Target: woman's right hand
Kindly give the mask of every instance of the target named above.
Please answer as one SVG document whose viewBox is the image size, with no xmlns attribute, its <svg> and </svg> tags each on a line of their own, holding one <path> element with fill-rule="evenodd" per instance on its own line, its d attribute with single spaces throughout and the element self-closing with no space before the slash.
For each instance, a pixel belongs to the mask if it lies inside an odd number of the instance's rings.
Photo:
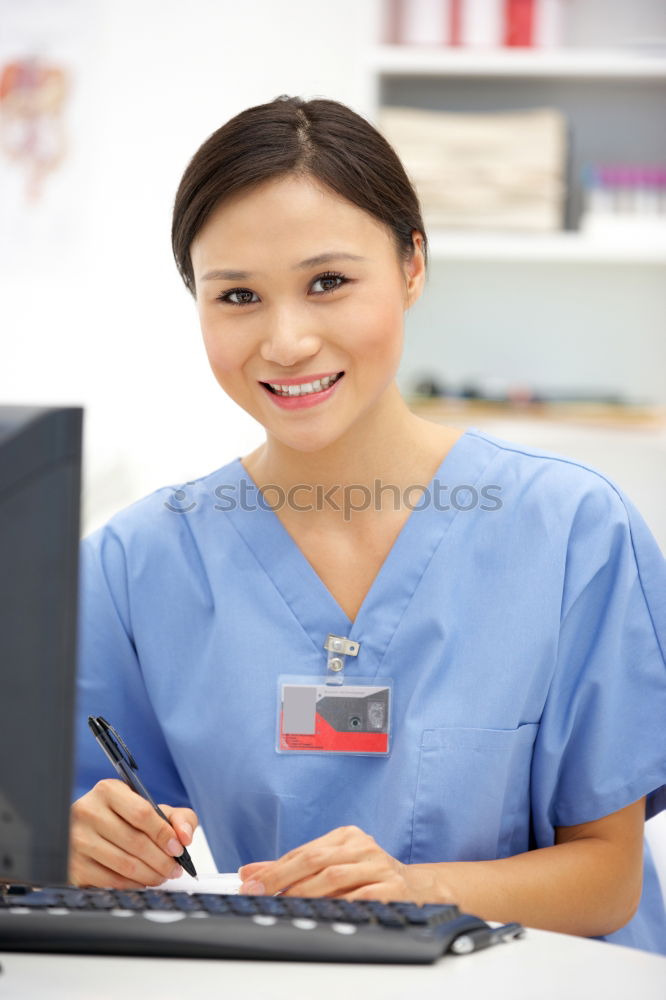
<svg viewBox="0 0 666 1000">
<path fill-rule="evenodd" d="M 100 781 L 87 793 L 73 803 L 70 813 L 69 881 L 78 887 L 97 887 L 132 890 L 158 885 L 165 880 L 183 874 L 177 858 L 191 841 L 199 820 L 191 809 L 159 804 L 169 820 L 167 824 L 149 803 L 119 779 L 105 779 Z"/>
</svg>

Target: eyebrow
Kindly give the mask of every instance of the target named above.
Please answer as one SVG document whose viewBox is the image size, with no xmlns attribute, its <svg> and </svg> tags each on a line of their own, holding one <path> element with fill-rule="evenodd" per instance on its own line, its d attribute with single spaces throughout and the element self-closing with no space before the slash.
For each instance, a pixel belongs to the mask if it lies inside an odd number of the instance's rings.
<svg viewBox="0 0 666 1000">
<path fill-rule="evenodd" d="M 347 259 L 355 261 L 364 261 L 368 259 L 348 252 L 328 251 L 302 261 L 294 266 L 292 270 L 304 270 L 324 264 L 337 259 Z M 252 272 L 229 269 L 217 269 L 208 272 L 202 277 L 201 281 L 216 280 L 245 280 L 254 276 Z"/>
</svg>

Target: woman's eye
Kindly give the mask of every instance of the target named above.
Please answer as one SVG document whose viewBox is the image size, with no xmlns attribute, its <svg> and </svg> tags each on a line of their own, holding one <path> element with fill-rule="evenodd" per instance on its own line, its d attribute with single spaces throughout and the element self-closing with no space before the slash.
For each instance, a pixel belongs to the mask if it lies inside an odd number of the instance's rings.
<svg viewBox="0 0 666 1000">
<path fill-rule="evenodd" d="M 335 284 L 323 289 L 323 291 L 317 294 L 322 294 L 329 291 L 334 291 L 347 281 L 348 279 L 341 274 L 332 272 L 327 273 L 315 279 L 314 284 L 321 282 L 327 283 L 328 282 L 339 281 L 339 284 Z"/>
<path fill-rule="evenodd" d="M 334 291 L 350 280 L 338 272 L 328 272 L 315 278 L 312 284 L 314 286 L 321 283 L 329 287 L 323 287 L 320 291 L 315 292 L 316 295 L 321 295 Z M 218 296 L 218 300 L 227 303 L 237 306 L 243 306 L 253 304 L 252 297 L 255 293 L 248 289 L 236 288 L 222 293 Z M 239 297 L 235 300 L 231 296 Z"/>
<path fill-rule="evenodd" d="M 225 292 L 218 296 L 218 300 L 224 302 L 228 302 L 233 305 L 241 306 L 251 304 L 251 300 L 241 298 L 247 296 L 251 297 L 254 293 L 247 289 L 242 289 L 238 288 Z M 230 298 L 234 295 L 240 296 L 242 301 L 235 301 Z"/>
</svg>

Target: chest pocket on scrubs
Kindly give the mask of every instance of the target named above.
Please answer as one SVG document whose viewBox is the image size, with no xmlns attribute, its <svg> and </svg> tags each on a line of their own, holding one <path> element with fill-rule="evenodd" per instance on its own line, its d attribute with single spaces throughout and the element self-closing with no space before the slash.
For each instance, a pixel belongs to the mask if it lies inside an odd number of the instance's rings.
<svg viewBox="0 0 666 1000">
<path fill-rule="evenodd" d="M 422 735 L 416 793 L 410 863 L 420 863 L 442 860 L 487 860 L 511 855 L 528 849 L 530 818 L 530 771 L 533 746 L 538 730 L 538 723 L 529 723 L 512 730 L 481 729 L 453 727 L 423 730 Z"/>
</svg>

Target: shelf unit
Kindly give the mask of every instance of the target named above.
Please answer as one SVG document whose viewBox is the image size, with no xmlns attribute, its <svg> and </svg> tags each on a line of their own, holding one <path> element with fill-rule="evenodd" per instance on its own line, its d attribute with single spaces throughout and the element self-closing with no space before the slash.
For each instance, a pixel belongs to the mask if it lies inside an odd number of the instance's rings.
<svg viewBox="0 0 666 1000">
<path fill-rule="evenodd" d="M 376 113 L 381 106 L 383 86 L 391 82 L 429 79 L 443 83 L 450 81 L 537 80 L 572 81 L 583 87 L 590 81 L 609 81 L 630 86 L 632 82 L 650 82 L 664 87 L 664 99 L 666 107 L 666 54 L 656 54 L 640 50 L 552 49 L 461 49 L 439 46 L 375 45 L 368 53 L 371 100 Z M 666 265 L 666 216 L 663 227 L 620 226 L 602 234 L 568 230 L 551 233 L 509 233 L 429 228 L 431 260 L 498 260 L 516 262 L 639 264 Z"/>
<path fill-rule="evenodd" d="M 666 395 L 659 372 L 666 368 L 663 267 L 666 263 L 666 220 L 588 226 L 583 223 L 582 167 L 587 163 L 666 162 L 666 50 L 654 44 L 630 45 L 613 38 L 597 49 L 588 17 L 583 38 L 582 22 L 576 25 L 576 47 L 561 49 L 470 49 L 423 45 L 372 44 L 367 50 L 366 103 L 369 119 L 378 123 L 383 105 L 466 113 L 559 107 L 569 123 L 568 183 L 562 230 L 554 232 L 455 230 L 430 224 L 424 207 L 431 268 L 428 296 L 419 302 L 408 322 L 401 378 L 406 393 L 429 372 L 449 385 L 493 379 L 534 385 L 537 390 L 611 389 L 627 399 L 665 405 Z M 602 17 L 606 7 L 598 2 L 595 15 Z M 602 24 L 596 37 L 609 37 Z"/>
</svg>

